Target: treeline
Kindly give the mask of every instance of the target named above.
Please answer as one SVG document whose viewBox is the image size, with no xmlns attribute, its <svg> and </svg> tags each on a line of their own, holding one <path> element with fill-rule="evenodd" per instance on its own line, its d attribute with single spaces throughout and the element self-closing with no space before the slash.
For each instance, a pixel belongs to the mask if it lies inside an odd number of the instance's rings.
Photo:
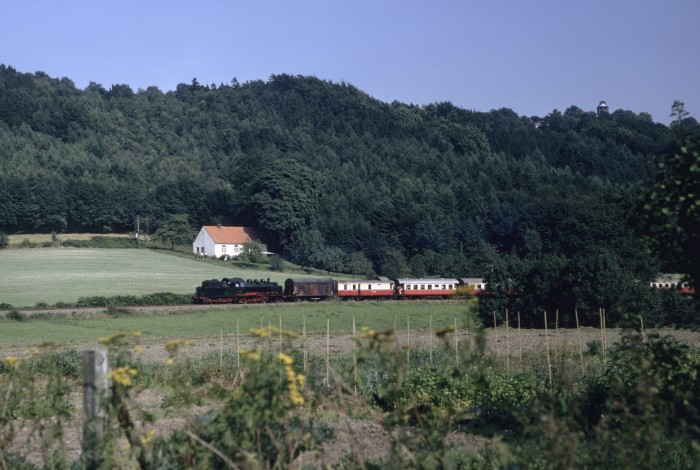
<svg viewBox="0 0 700 470">
<path fill-rule="evenodd" d="M 137 214 L 143 229 L 152 233 L 174 214 L 186 214 L 193 228 L 216 223 L 256 226 L 271 249 L 299 263 L 336 271 L 393 276 L 484 276 L 500 288 L 499 311 L 511 299 L 511 307 L 580 309 L 591 323 L 600 306 L 616 313 L 633 304 L 648 309 L 659 299 L 648 295 L 648 281 L 660 270 L 674 270 L 673 261 L 647 250 L 636 222 L 635 196 L 629 188 L 651 177 L 650 159 L 672 147 L 674 131 L 645 115 L 622 110 L 601 117 L 573 106 L 540 118 L 520 116 L 508 109 L 474 113 L 445 102 L 424 106 L 379 102 L 351 85 L 302 76 L 276 75 L 265 81 L 203 85 L 196 80 L 165 93 L 154 87 L 135 91 L 126 85 L 104 86 L 94 83 L 79 91 L 69 79 L 54 79 L 42 73 L 28 74 L 0 65 L 0 230 L 10 233 L 43 231 L 116 232 L 133 231 Z M 525 291 L 514 302 L 507 291 Z"/>
</svg>

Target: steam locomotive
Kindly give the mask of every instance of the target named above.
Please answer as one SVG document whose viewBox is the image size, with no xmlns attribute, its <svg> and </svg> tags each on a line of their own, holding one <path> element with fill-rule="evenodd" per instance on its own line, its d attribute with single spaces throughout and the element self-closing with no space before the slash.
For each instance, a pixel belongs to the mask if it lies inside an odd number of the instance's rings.
<svg viewBox="0 0 700 470">
<path fill-rule="evenodd" d="M 287 278 L 283 286 L 269 280 L 230 278 L 206 280 L 196 289 L 193 301 L 198 304 L 231 303 L 257 303 L 324 300 L 334 297 L 344 300 L 355 300 L 372 299 L 376 300 L 399 299 L 429 299 L 450 298 L 459 293 L 475 295 L 485 292 L 485 285 L 483 279 L 475 278 L 463 278 L 389 279 L 385 277 L 379 277 L 375 279 L 366 279 L 334 280 L 330 278 Z"/>
</svg>

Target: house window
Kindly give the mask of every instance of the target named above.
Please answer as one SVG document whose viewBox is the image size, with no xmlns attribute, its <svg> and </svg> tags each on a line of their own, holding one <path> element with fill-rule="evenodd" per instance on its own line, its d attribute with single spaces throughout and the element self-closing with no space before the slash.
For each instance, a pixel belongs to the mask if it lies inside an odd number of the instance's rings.
<svg viewBox="0 0 700 470">
<path fill-rule="evenodd" d="M 225 253 L 226 251 L 226 245 L 222 245 L 222 252 Z"/>
</svg>

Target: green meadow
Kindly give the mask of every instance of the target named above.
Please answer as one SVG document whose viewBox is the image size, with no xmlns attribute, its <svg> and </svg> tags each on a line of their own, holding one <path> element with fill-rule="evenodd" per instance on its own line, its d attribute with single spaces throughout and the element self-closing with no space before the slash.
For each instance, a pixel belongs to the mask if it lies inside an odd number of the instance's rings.
<svg viewBox="0 0 700 470">
<path fill-rule="evenodd" d="M 96 315 L 65 315 L 29 317 L 24 321 L 0 320 L 0 344 L 9 345 L 35 344 L 48 341 L 64 344 L 74 341 L 92 341 L 116 332 L 140 331 L 146 340 L 157 340 L 171 338 L 189 338 L 235 334 L 239 327 L 242 334 L 247 334 L 251 329 L 270 326 L 278 328 L 281 322 L 283 330 L 292 331 L 301 334 L 305 326 L 308 334 L 325 334 L 329 324 L 331 334 L 347 334 L 352 332 L 352 322 L 354 317 L 358 333 L 363 326 L 378 330 L 390 329 L 396 325 L 397 330 L 427 331 L 432 321 L 432 328 L 436 330 L 452 325 L 457 318 L 459 328 L 464 326 L 467 309 L 465 304 L 450 302 L 413 301 L 409 302 L 388 301 L 380 302 L 335 302 L 252 305 L 168 313 Z"/>
<path fill-rule="evenodd" d="M 282 283 L 289 275 L 263 270 L 242 270 L 191 258 L 185 258 L 144 249 L 86 249 L 64 248 L 34 248 L 26 249 L 0 250 L 0 302 L 17 307 L 30 307 L 40 303 L 73 302 L 82 297 L 94 296 L 141 295 L 163 292 L 182 294 L 194 293 L 195 288 L 205 279 L 228 277 L 269 278 Z"/>
</svg>

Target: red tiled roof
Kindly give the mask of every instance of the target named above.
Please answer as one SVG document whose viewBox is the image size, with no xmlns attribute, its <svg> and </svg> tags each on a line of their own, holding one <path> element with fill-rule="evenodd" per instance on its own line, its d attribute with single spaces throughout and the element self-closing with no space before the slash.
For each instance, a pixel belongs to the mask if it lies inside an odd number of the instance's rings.
<svg viewBox="0 0 700 470">
<path fill-rule="evenodd" d="M 207 231 L 216 244 L 242 244 L 248 241 L 250 241 L 256 238 L 254 231 L 250 228 L 246 227 L 209 226 L 208 226 L 202 227 Z"/>
</svg>

